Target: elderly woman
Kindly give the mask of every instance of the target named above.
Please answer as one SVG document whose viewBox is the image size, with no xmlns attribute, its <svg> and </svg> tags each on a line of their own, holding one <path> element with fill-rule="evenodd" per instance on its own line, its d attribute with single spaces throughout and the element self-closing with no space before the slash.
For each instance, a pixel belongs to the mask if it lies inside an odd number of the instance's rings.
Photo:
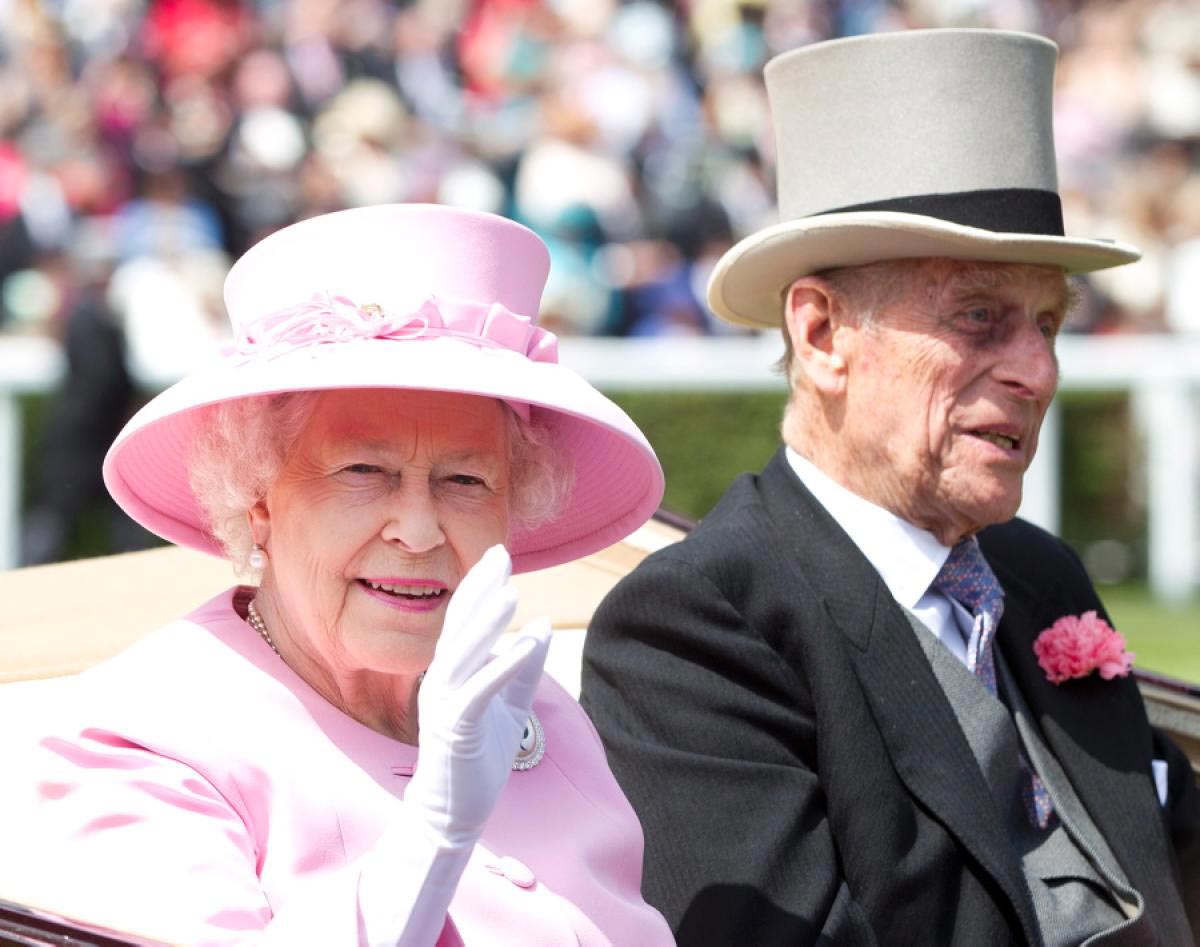
<svg viewBox="0 0 1200 947">
<path fill-rule="evenodd" d="M 236 342 L 224 359 L 157 396 L 130 422 L 110 451 L 103 472 L 113 496 L 134 518 L 169 540 L 228 557 L 258 583 L 233 588 L 78 679 L 77 719 L 40 743 L 30 761 L 37 799 L 2 816 L 28 840 L 16 861 L 38 906 L 176 943 L 381 944 L 658 944 L 672 941 L 663 920 L 639 895 L 643 840 L 636 819 L 608 770 L 597 735 L 576 702 L 541 672 L 550 630 L 538 621 L 492 654 L 516 604 L 508 573 L 559 564 L 614 543 L 648 518 L 662 496 L 662 471 L 645 439 L 625 414 L 556 360 L 554 337 L 532 324 L 549 259 L 536 235 L 501 218 L 431 206 L 370 207 L 313 218 L 270 236 L 237 261 L 225 286 Z"/>
</svg>

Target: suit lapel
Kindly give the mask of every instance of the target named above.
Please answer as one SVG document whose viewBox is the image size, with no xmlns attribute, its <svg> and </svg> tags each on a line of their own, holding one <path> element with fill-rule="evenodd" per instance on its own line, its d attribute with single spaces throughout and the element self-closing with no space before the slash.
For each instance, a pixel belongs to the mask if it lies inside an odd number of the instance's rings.
<svg viewBox="0 0 1200 947">
<path fill-rule="evenodd" d="M 905 615 L 873 568 L 841 528 L 802 485 L 780 451 L 763 472 L 759 484 L 777 536 L 777 546 L 794 566 L 798 588 L 810 588 L 822 597 L 832 624 L 851 642 L 855 668 L 894 767 L 909 791 L 1000 885 L 1014 907 L 1031 942 L 1038 942 L 1032 904 L 1023 875 L 999 820 L 978 817 L 995 806 L 971 749 Z"/>
<path fill-rule="evenodd" d="M 1059 762 L 1080 799 L 1134 886 L 1148 894 L 1147 886 L 1169 883 L 1158 867 L 1172 862 L 1160 812 L 1144 763 L 1148 730 L 1144 707 L 1132 679 L 1106 681 L 1096 675 L 1054 686 L 1037 663 L 1031 644 L 1037 633 L 1073 610 L 1059 590 L 1041 595 L 1002 568 L 996 570 L 1006 591 L 1006 610 L 996 640 L 1046 743 Z M 1099 720 L 1120 720 L 1123 725 L 1118 729 L 1097 726 Z"/>
</svg>

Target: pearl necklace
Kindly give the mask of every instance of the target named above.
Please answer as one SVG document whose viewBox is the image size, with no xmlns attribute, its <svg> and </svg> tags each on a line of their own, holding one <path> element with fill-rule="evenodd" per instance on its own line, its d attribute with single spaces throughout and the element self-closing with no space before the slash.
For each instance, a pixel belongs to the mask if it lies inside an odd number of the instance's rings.
<svg viewBox="0 0 1200 947">
<path fill-rule="evenodd" d="M 254 599 L 248 603 L 247 610 L 247 622 L 259 635 L 277 656 L 282 657 L 277 647 L 268 633 L 265 623 L 258 611 Z"/>
</svg>

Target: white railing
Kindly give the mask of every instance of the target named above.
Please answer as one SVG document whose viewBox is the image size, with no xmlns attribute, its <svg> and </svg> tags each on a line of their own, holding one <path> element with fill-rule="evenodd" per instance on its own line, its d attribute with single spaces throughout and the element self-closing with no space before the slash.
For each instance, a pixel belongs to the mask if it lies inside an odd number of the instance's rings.
<svg viewBox="0 0 1200 947">
<path fill-rule="evenodd" d="M 1135 420 L 1142 435 L 1148 507 L 1149 573 L 1153 592 L 1164 601 L 1183 601 L 1200 592 L 1200 337 L 1149 336 L 1063 337 L 1059 345 L 1063 390 L 1121 390 L 1130 392 Z M 769 368 L 781 352 L 777 334 L 735 338 L 563 339 L 560 358 L 602 389 L 657 390 L 783 390 L 783 380 Z M 62 359 L 54 344 L 41 338 L 0 338 L 0 568 L 9 568 L 18 560 L 21 436 L 15 397 L 21 393 L 50 390 L 62 375 Z M 1060 417 L 1053 407 L 1044 427 L 1037 459 L 1027 475 L 1022 515 L 1054 532 L 1059 528 Z M 147 388 L 162 386 L 171 378 L 141 378 Z"/>
<path fill-rule="evenodd" d="M 63 372 L 64 361 L 57 345 L 42 337 L 0 337 L 0 569 L 10 568 L 17 563 L 19 551 L 23 431 L 16 398 L 21 394 L 45 391 L 57 385 Z"/>
</svg>

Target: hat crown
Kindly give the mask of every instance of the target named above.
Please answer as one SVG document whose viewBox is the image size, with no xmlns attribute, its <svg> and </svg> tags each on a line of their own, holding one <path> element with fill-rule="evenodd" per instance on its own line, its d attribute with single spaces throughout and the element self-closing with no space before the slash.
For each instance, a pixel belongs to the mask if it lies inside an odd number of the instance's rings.
<svg viewBox="0 0 1200 947">
<path fill-rule="evenodd" d="M 380 205 L 338 212 L 291 225 L 258 242 L 231 268 L 224 292 L 235 332 L 232 349 L 156 396 L 130 420 L 105 457 L 104 480 L 115 500 L 131 517 L 164 538 L 212 553 L 223 554 L 189 476 L 194 447 L 218 404 L 279 394 L 354 389 L 415 390 L 496 399 L 532 425 L 572 473 L 562 509 L 537 523 L 512 522 L 506 543 L 516 572 L 555 565 L 597 551 L 624 537 L 651 515 L 663 495 L 663 472 L 643 434 L 621 409 L 557 359 L 554 335 L 533 324 L 549 267 L 549 252 L 533 231 L 500 217 L 433 205 Z"/>
<path fill-rule="evenodd" d="M 302 306 L 317 297 L 344 298 L 394 317 L 419 313 L 432 297 L 486 310 L 496 305 L 519 315 L 535 319 L 549 268 L 549 254 L 539 237 L 524 226 L 501 217 L 435 205 L 397 204 L 357 208 L 307 219 L 268 236 L 248 250 L 233 266 L 225 282 L 225 300 L 236 338 L 247 336 L 267 317 Z"/>
<path fill-rule="evenodd" d="M 1050 41 L 1034 35 L 993 30 L 937 29 L 860 36 L 813 45 L 778 55 L 766 66 L 765 75 L 777 142 L 778 201 L 781 221 L 849 209 L 901 209 L 891 202 L 933 195 L 1018 191 L 1054 194 L 1057 188 L 1052 121 L 1052 91 L 1057 47 Z"/>
<path fill-rule="evenodd" d="M 767 63 L 765 75 L 776 139 L 779 221 L 743 238 L 719 259 L 709 280 L 708 301 L 717 316 L 739 325 L 772 326 L 781 323 L 787 287 L 798 278 L 838 267 L 865 265 L 883 260 L 942 257 L 968 261 L 1056 266 L 1068 273 L 1088 272 L 1137 260 L 1137 248 L 1113 241 L 1066 236 L 1055 165 L 1052 96 L 1057 46 L 1043 37 L 999 30 L 939 29 L 880 34 L 829 41 L 783 53 Z"/>
</svg>

